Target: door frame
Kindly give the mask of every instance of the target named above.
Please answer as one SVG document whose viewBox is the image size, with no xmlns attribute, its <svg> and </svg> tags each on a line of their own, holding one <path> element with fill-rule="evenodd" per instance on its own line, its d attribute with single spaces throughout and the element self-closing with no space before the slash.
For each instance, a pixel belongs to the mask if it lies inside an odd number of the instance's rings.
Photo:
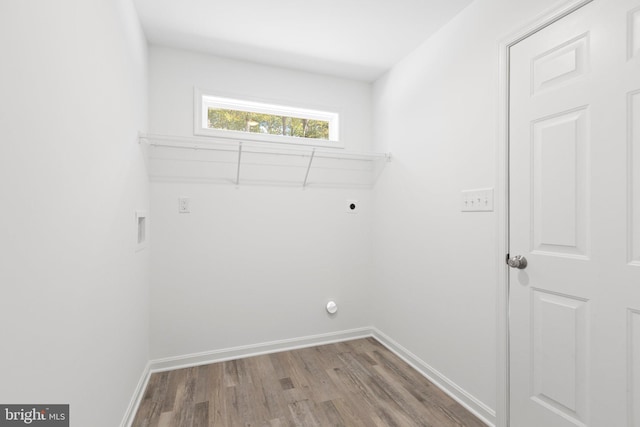
<svg viewBox="0 0 640 427">
<path fill-rule="evenodd" d="M 549 9 L 502 40 L 499 45 L 498 129 L 496 186 L 495 194 L 497 230 L 497 328 L 497 374 L 496 427 L 510 427 L 510 379 L 509 306 L 509 270 L 505 261 L 505 255 L 509 253 L 509 106 L 510 97 L 509 84 L 510 48 L 516 44 L 595 0 L 567 0 Z"/>
</svg>

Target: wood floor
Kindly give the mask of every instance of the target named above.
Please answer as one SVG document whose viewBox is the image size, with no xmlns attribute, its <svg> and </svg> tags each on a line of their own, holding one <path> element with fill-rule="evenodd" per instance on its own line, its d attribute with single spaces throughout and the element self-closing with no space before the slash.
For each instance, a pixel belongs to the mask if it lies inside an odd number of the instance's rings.
<svg viewBox="0 0 640 427">
<path fill-rule="evenodd" d="M 365 426 L 432 426 L 437 427 L 460 426 L 477 427 L 486 426 L 474 416 L 374 339 L 367 338 L 338 343 L 152 374 L 134 422 L 133 427 L 223 427 L 340 426 L 348 427 Z"/>
</svg>

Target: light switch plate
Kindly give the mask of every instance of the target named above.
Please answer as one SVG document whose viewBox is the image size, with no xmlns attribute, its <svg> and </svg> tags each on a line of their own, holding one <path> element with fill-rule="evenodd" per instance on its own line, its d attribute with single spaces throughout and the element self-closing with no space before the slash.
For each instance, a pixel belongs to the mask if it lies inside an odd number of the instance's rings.
<svg viewBox="0 0 640 427">
<path fill-rule="evenodd" d="M 462 191 L 461 196 L 461 212 L 473 212 L 492 211 L 494 210 L 493 193 L 493 188 L 484 188 L 486 189 L 466 190 Z"/>
</svg>

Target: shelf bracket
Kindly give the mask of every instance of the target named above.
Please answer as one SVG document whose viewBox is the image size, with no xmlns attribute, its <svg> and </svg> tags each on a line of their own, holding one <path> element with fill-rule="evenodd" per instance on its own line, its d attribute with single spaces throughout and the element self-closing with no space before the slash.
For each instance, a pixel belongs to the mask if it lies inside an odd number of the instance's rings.
<svg viewBox="0 0 640 427">
<path fill-rule="evenodd" d="M 235 182 L 237 186 L 239 185 L 240 175 L 240 171 L 242 152 L 242 142 L 239 142 L 238 153 L 237 171 L 236 176 L 236 182 Z"/>
<path fill-rule="evenodd" d="M 315 152 L 315 148 L 313 148 L 311 154 L 307 168 L 303 184 L 303 188 L 305 188 L 307 184 L 309 174 L 312 163 L 314 158 Z"/>
</svg>

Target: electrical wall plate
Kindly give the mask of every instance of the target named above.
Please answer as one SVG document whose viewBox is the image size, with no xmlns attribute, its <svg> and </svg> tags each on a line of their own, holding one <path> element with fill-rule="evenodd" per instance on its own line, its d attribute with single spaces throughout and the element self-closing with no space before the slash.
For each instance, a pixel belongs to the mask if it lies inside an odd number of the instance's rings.
<svg viewBox="0 0 640 427">
<path fill-rule="evenodd" d="M 473 212 L 494 211 L 493 193 L 493 188 L 486 188 L 484 189 L 468 190 L 462 191 L 461 198 L 461 212 Z"/>
<path fill-rule="evenodd" d="M 347 213 L 353 214 L 357 214 L 359 211 L 359 202 L 356 200 L 348 200 L 347 199 L 346 204 Z"/>
<path fill-rule="evenodd" d="M 147 240 L 147 232 L 148 226 L 147 215 L 146 211 L 138 210 L 135 212 L 136 222 L 136 247 L 135 251 L 137 252 L 145 249 Z"/>
<path fill-rule="evenodd" d="M 179 197 L 178 200 L 178 212 L 181 213 L 190 213 L 190 199 L 187 197 Z"/>
</svg>

